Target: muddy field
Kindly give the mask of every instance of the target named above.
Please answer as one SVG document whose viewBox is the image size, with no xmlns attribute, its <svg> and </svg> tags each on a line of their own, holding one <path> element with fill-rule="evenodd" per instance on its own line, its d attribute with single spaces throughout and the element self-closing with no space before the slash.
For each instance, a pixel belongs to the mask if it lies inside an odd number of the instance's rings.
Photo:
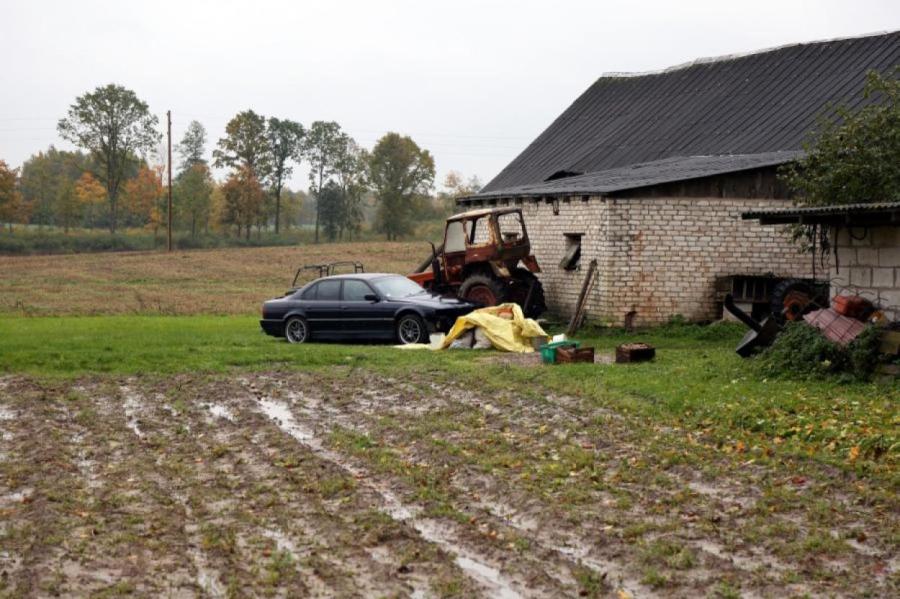
<svg viewBox="0 0 900 599">
<path fill-rule="evenodd" d="M 29 315 L 160 314 L 245 314 L 258 312 L 260 302 L 287 290 L 297 269 L 303 265 L 344 260 L 361 261 L 369 272 L 409 272 L 430 251 L 424 242 L 369 242 L 285 247 L 237 248 L 166 252 L 134 252 L 18 257 L 0 256 L 0 312 Z M 300 280 L 312 280 L 314 271 L 310 271 Z"/>
<path fill-rule="evenodd" d="M 712 450 L 697 436 L 673 429 L 657 429 L 573 397 L 547 396 L 538 389 L 487 396 L 436 375 L 409 381 L 393 380 L 355 369 L 335 369 L 330 373 L 274 373 L 210 376 L 86 378 L 73 382 L 40 382 L 14 375 L 0 380 L 0 595 L 17 596 L 350 596 L 630 597 L 661 596 L 897 596 L 898 580 L 896 494 L 812 461 L 760 467 L 750 458 Z"/>
</svg>

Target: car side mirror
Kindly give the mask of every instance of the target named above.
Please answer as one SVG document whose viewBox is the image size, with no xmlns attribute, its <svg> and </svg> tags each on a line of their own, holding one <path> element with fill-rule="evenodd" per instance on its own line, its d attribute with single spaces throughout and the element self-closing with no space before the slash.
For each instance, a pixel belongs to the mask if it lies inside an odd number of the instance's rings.
<svg viewBox="0 0 900 599">
<path fill-rule="evenodd" d="M 364 300 L 372 302 L 376 302 L 380 301 L 380 299 L 378 295 L 374 294 L 367 294 L 364 296 Z"/>
</svg>

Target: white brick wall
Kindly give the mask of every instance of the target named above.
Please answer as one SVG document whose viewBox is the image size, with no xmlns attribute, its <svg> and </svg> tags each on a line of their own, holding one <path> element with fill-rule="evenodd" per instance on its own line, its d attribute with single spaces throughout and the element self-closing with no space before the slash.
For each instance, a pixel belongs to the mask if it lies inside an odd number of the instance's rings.
<svg viewBox="0 0 900 599">
<path fill-rule="evenodd" d="M 851 231 L 841 229 L 837 236 L 838 259 L 836 264 L 832 255 L 828 255 L 828 263 L 833 295 L 852 295 L 859 294 L 881 306 L 885 311 L 887 317 L 893 320 L 900 319 L 900 226 L 886 226 L 867 229 L 855 228 Z"/>
<path fill-rule="evenodd" d="M 627 313 L 635 311 L 637 325 L 662 323 L 677 313 L 690 320 L 705 320 L 715 317 L 714 286 L 717 277 L 735 274 L 774 274 L 780 276 L 810 276 L 811 257 L 801 254 L 789 240 L 784 227 L 762 227 L 756 221 L 742 221 L 739 213 L 750 210 L 785 207 L 784 200 L 677 198 L 582 199 L 578 197 L 559 201 L 559 214 L 553 215 L 553 202 L 525 200 L 522 205 L 534 252 L 544 272 L 540 275 L 551 310 L 569 315 L 575 304 L 590 260 L 597 257 L 600 274 L 587 306 L 590 319 L 621 325 Z M 565 251 L 565 233 L 583 233 L 581 269 L 566 272 L 558 267 Z"/>
</svg>

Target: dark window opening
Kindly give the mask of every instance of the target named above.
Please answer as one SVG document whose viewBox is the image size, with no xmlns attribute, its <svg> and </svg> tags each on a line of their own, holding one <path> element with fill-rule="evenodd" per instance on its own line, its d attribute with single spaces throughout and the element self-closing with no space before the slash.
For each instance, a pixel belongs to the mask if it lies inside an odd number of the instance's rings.
<svg viewBox="0 0 900 599">
<path fill-rule="evenodd" d="M 566 243 L 564 256 L 559 265 L 561 269 L 569 271 L 578 270 L 580 266 L 582 234 L 565 234 Z"/>
<path fill-rule="evenodd" d="M 560 170 L 555 172 L 545 179 L 543 180 L 546 182 L 571 177 L 578 176 L 584 174 L 583 172 L 572 171 L 564 170 Z"/>
</svg>

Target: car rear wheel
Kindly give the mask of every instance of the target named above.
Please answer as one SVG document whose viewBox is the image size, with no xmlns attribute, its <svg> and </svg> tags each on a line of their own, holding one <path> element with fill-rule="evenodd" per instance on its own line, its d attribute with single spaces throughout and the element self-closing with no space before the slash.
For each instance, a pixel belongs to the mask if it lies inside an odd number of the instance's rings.
<svg viewBox="0 0 900 599">
<path fill-rule="evenodd" d="M 405 314 L 397 322 L 397 337 L 402 344 L 408 344 L 427 343 L 428 337 L 428 330 L 422 318 L 414 314 Z"/>
<path fill-rule="evenodd" d="M 284 334 L 288 343 L 303 343 L 309 338 L 309 329 L 307 321 L 303 318 L 298 316 L 293 316 L 286 321 Z"/>
</svg>

